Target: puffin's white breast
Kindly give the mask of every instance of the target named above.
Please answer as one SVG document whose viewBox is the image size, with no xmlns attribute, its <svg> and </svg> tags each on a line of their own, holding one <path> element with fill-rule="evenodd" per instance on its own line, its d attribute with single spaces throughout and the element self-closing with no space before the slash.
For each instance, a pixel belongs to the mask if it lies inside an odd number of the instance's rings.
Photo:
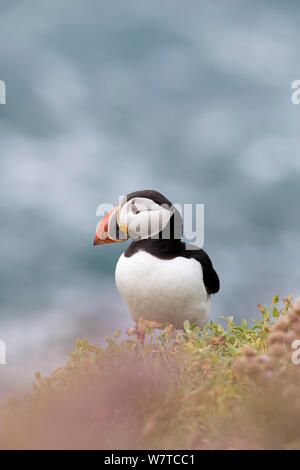
<svg viewBox="0 0 300 470">
<path fill-rule="evenodd" d="M 194 259 L 179 257 L 169 260 L 163 260 L 143 251 L 139 251 L 130 257 L 126 257 L 122 254 L 116 266 L 116 284 L 135 322 L 141 317 L 151 321 L 156 321 L 160 323 L 168 322 L 177 328 L 182 328 L 184 320 L 188 319 L 191 323 L 197 322 L 201 328 L 207 323 L 210 312 L 210 299 L 203 282 L 202 265 Z"/>
</svg>

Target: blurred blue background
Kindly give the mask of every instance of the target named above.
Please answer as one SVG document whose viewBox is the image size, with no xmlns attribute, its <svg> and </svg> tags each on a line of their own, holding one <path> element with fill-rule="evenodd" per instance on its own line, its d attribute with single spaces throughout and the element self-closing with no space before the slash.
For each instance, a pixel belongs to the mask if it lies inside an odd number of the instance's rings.
<svg viewBox="0 0 300 470">
<path fill-rule="evenodd" d="M 0 339 L 6 340 L 8 365 L 0 369 L 1 393 L 13 390 L 22 383 L 29 384 L 36 369 L 44 373 L 64 363 L 76 337 L 88 337 L 91 342 L 100 342 L 115 330 L 131 327 L 131 320 L 114 285 L 114 267 L 124 246 L 92 247 L 97 220 L 94 212 L 101 202 L 118 202 L 118 196 L 140 189 L 155 189 L 163 193 L 174 203 L 205 203 L 205 246 L 221 278 L 221 292 L 213 298 L 213 316 L 226 315 L 251 319 L 257 315 L 257 303 L 269 303 L 275 293 L 286 296 L 292 291 L 299 295 L 299 227 L 300 149 L 299 145 L 300 107 L 291 103 L 291 82 L 300 78 L 299 41 L 300 6 L 298 1 L 229 0 L 224 1 L 134 0 L 121 1 L 87 0 L 4 1 L 0 0 L 0 78 L 7 84 L 7 105 L 0 105 L 0 186 L 1 228 Z"/>
</svg>

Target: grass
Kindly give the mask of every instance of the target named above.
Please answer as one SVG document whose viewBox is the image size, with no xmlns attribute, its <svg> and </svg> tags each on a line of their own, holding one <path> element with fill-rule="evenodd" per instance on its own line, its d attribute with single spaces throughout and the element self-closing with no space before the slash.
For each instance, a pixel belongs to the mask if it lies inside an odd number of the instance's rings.
<svg viewBox="0 0 300 470">
<path fill-rule="evenodd" d="M 33 394 L 20 401 L 9 399 L 0 409 L 0 449 L 38 449 L 42 448 L 69 449 L 176 449 L 300 449 L 300 443 L 300 367 L 291 362 L 292 342 L 300 337 L 300 301 L 293 305 L 292 297 L 279 302 L 279 296 L 275 296 L 270 307 L 259 305 L 259 317 L 249 324 L 244 319 L 238 326 L 232 317 L 220 317 L 220 322 L 210 322 L 202 332 L 196 324 L 191 325 L 186 320 L 183 332 L 176 332 L 170 325 L 161 330 L 156 329 L 157 325 L 141 319 L 137 327 L 129 330 L 127 340 L 121 342 L 117 331 L 112 339 L 106 338 L 106 347 L 90 345 L 87 339 L 77 341 L 66 365 L 45 378 L 36 372 Z"/>
</svg>

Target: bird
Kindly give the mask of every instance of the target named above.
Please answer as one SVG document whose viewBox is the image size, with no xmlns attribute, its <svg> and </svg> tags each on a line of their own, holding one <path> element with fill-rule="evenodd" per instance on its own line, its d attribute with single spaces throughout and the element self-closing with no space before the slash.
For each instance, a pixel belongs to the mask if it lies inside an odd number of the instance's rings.
<svg viewBox="0 0 300 470">
<path fill-rule="evenodd" d="M 134 322 L 138 324 L 140 318 L 162 325 L 171 325 L 178 330 L 184 329 L 184 323 L 187 319 L 191 324 L 196 323 L 202 329 L 208 323 L 211 311 L 211 295 L 217 293 L 220 288 L 219 278 L 207 253 L 198 247 L 182 241 L 182 218 L 180 213 L 167 198 L 157 191 L 151 190 L 139 190 L 129 194 L 121 200 L 119 205 L 115 207 L 103 217 L 98 224 L 94 241 L 94 245 L 104 245 L 110 243 L 118 243 L 131 240 L 131 244 L 120 257 L 116 265 L 115 278 L 116 285 L 129 311 Z"/>
</svg>

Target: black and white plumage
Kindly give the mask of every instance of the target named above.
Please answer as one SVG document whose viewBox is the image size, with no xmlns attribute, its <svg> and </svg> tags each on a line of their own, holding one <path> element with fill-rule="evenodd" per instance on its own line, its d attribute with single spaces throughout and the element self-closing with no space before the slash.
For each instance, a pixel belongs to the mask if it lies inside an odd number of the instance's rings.
<svg viewBox="0 0 300 470">
<path fill-rule="evenodd" d="M 176 231 L 176 215 L 178 215 L 171 202 L 158 192 L 149 190 L 130 193 L 120 205 L 111 211 L 98 225 L 95 244 L 101 244 L 124 241 L 130 238 L 134 240 L 120 258 L 117 264 L 115 276 L 116 284 L 135 322 L 141 317 L 147 320 L 162 323 L 168 322 L 178 329 L 182 329 L 185 319 L 202 327 L 208 322 L 211 307 L 210 296 L 219 291 L 219 279 L 208 255 L 200 248 L 188 249 L 186 243 L 182 242 Z M 180 217 L 178 224 L 182 225 Z"/>
</svg>

